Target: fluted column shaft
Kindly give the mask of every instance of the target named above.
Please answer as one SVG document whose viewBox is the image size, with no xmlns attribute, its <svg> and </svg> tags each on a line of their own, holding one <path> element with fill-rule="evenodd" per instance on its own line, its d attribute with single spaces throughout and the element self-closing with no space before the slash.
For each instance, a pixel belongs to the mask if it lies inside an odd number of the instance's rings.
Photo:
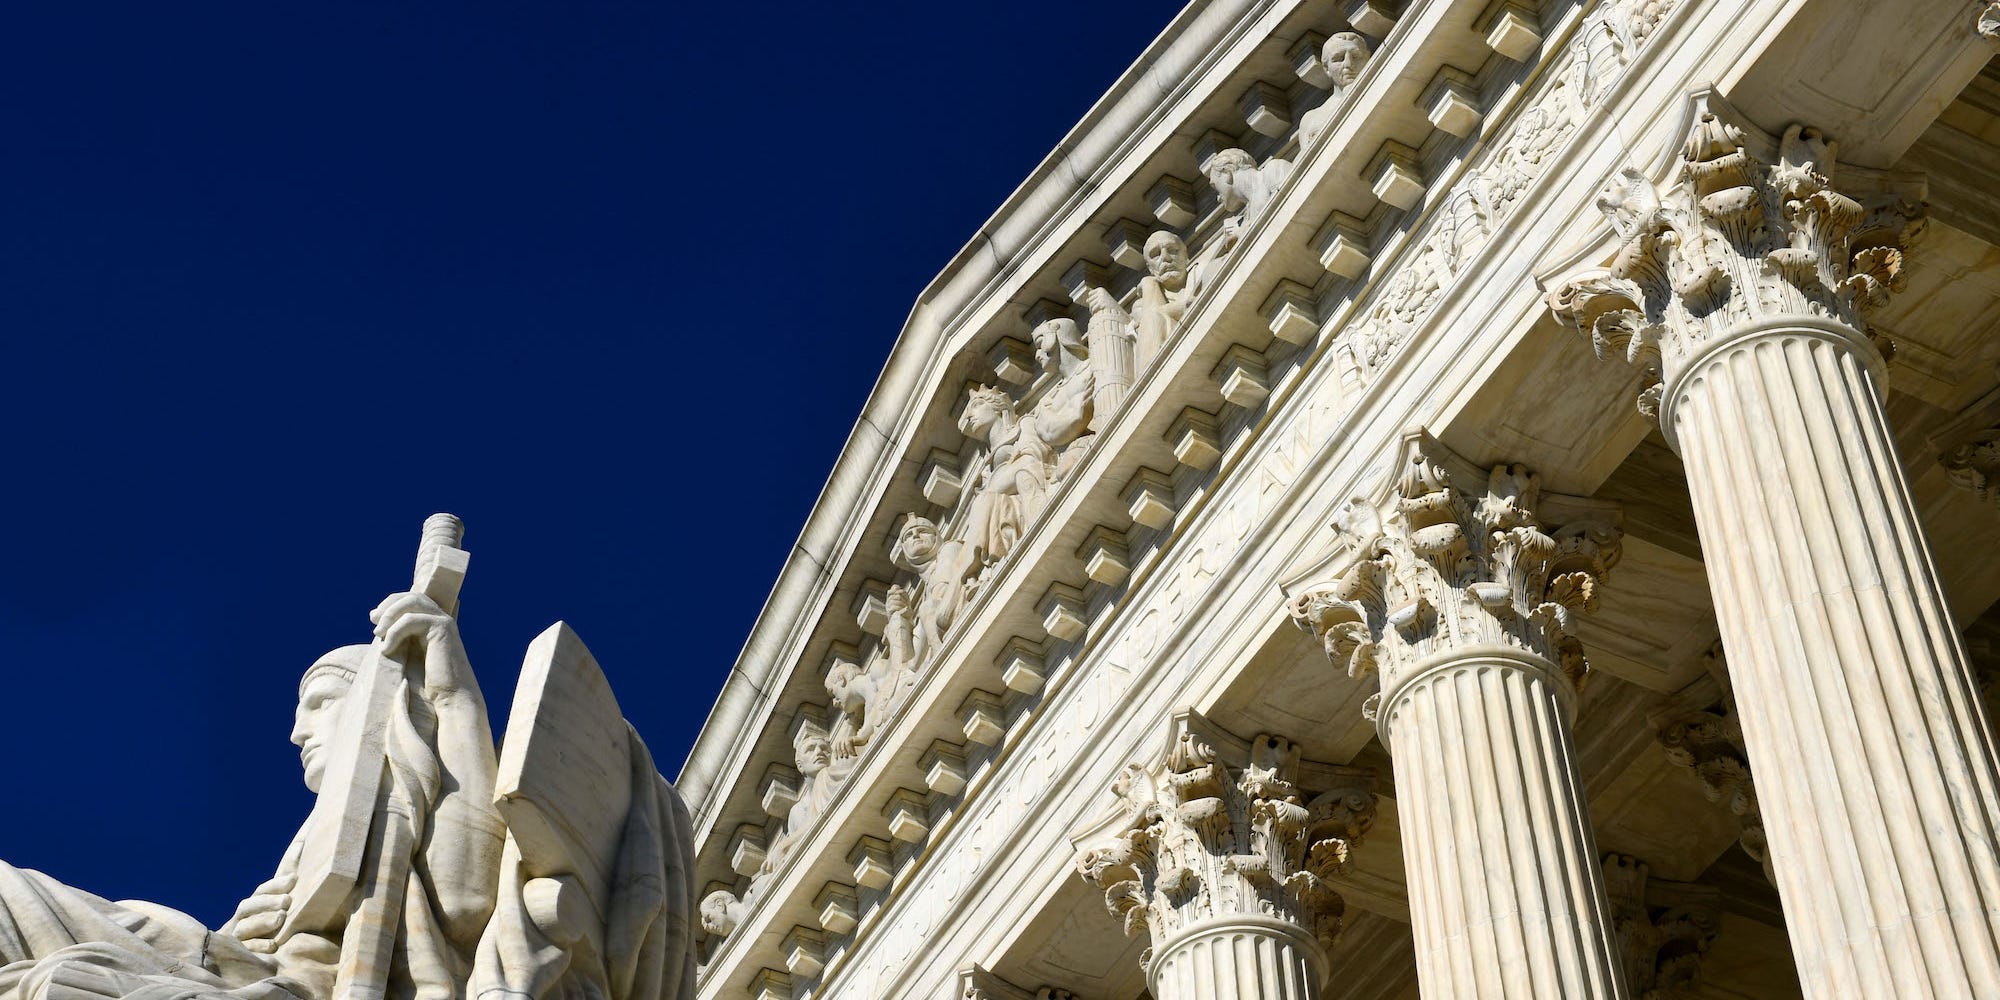
<svg viewBox="0 0 2000 1000">
<path fill-rule="evenodd" d="M 1572 695 L 1568 679 L 1547 660 L 1512 648 L 1491 647 L 1447 651 L 1413 670 L 1400 688 L 1384 691 L 1379 724 L 1392 753 L 1418 969 L 1423 996 L 1430 998 L 1624 997 L 1625 993 L 1597 853 L 1576 769 L 1571 730 Z"/>
<path fill-rule="evenodd" d="M 1152 997 L 1162 1000 L 1318 1000 L 1327 974 L 1325 953 L 1317 941 L 1290 922 L 1252 915 L 1238 915 L 1190 926 L 1158 948 L 1149 969 L 1148 983 Z"/>
<path fill-rule="evenodd" d="M 1805 992 L 1814 997 L 2000 996 L 2000 865 L 1994 853 L 2000 814 L 1993 747 L 1881 407 L 1881 356 L 1866 338 L 1845 323 L 1791 317 L 1735 330 L 1683 364 L 1662 395 L 1662 423 L 1683 458 L 1776 875 Z"/>
<path fill-rule="evenodd" d="M 1419 430 L 1405 437 L 1402 467 L 1386 505 L 1350 504 L 1336 522 L 1360 556 L 1336 581 L 1293 598 L 1291 613 L 1352 676 L 1380 673 L 1374 718 L 1393 759 L 1420 984 L 1425 998 L 1621 998 L 1627 995 L 1598 858 L 1576 768 L 1571 728 L 1577 681 L 1588 671 L 1574 619 L 1594 608 L 1603 579 L 1620 558 L 1622 513 L 1615 505 L 1542 491 L 1537 476 L 1517 464 L 1479 468 Z"/>
</svg>

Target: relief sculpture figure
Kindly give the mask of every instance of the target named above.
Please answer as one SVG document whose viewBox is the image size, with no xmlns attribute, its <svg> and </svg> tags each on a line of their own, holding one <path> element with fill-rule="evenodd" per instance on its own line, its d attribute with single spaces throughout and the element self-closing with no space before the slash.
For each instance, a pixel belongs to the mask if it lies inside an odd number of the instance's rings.
<svg viewBox="0 0 2000 1000">
<path fill-rule="evenodd" d="M 222 928 L 211 932 L 190 915 L 143 901 L 113 902 L 36 872 L 0 863 L 0 1000 L 182 1000 L 229 997 L 244 1000 L 449 1000 L 468 996 L 473 983 L 498 981 L 488 951 L 523 952 L 515 940 L 533 921 L 509 925 L 505 917 L 522 909 L 518 885 L 503 886 L 502 872 L 528 865 L 561 879 L 582 863 L 552 856 L 544 840 L 511 828 L 510 796 L 518 776 L 509 751 L 526 742 L 545 697 L 517 703 L 508 746 L 496 754 L 484 701 L 459 635 L 454 611 L 464 564 L 456 519 L 440 514 L 427 522 L 416 584 L 375 608 L 372 644 L 341 647 L 315 660 L 301 680 L 291 740 L 298 745 L 306 784 L 319 797 L 313 812 L 283 855 L 276 873 L 249 896 Z M 564 1000 L 678 1000 L 692 996 L 692 841 L 680 799 L 645 759 L 652 818 L 622 812 L 599 821 L 652 834 L 617 838 L 635 867 L 657 869 L 650 900 L 626 899 L 626 913 L 649 917 L 654 932 L 607 941 L 570 912 L 569 927 L 534 963 L 628 968 L 596 990 L 565 988 Z M 496 989 L 529 1000 L 547 1000 L 550 989 Z M 603 720 L 567 717 L 572 726 Z M 376 756 L 356 760 L 356 747 Z"/>
<path fill-rule="evenodd" d="M 1291 173 L 1292 163 L 1274 156 L 1260 166 L 1248 152 L 1233 147 L 1218 152 L 1209 161 L 1204 170 L 1205 175 L 1218 194 L 1221 206 L 1228 216 L 1216 241 L 1224 245 L 1212 251 L 1217 257 L 1231 250 L 1242 232 L 1266 210 Z"/>
<path fill-rule="evenodd" d="M 1056 457 L 1054 449 L 1038 435 L 1034 419 L 1018 417 L 1013 400 L 1002 390 L 982 385 L 973 388 L 958 427 L 964 434 L 987 442 L 987 452 L 977 471 L 976 491 L 965 513 L 960 537 L 969 545 L 981 569 L 996 565 L 1008 555 L 1027 525 L 1045 504 Z"/>
<path fill-rule="evenodd" d="M 1358 33 L 1346 31 L 1333 34 L 1324 44 L 1320 60 L 1333 82 L 1332 89 L 1323 102 L 1303 115 L 1299 121 L 1298 132 L 1301 150 L 1310 149 L 1324 135 L 1334 116 L 1345 103 L 1371 55 L 1366 39 Z"/>
</svg>

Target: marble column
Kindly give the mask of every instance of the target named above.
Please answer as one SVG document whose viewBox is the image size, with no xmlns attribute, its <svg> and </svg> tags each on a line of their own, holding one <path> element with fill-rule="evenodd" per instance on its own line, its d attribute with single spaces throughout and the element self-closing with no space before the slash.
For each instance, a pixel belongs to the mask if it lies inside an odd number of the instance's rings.
<svg viewBox="0 0 2000 1000">
<path fill-rule="evenodd" d="M 1804 990 L 1813 997 L 2000 996 L 2000 866 L 1994 855 L 2000 808 L 1993 747 L 1883 412 L 1883 357 L 1860 314 L 1901 287 L 1904 245 L 1920 222 L 1919 195 L 1892 178 L 1835 169 L 1835 145 L 1818 131 L 1793 125 L 1781 138 L 1768 137 L 1713 97 L 1702 99 L 1673 177 L 1660 189 L 1630 170 L 1601 199 L 1624 241 L 1609 269 L 1573 280 L 1550 296 L 1559 317 L 1591 334 L 1600 354 L 1621 353 L 1648 372 L 1642 400 L 1684 462 L 1771 857 Z"/>
<path fill-rule="evenodd" d="M 1117 807 L 1073 838 L 1079 847 L 1077 870 L 1084 879 L 1103 890 L 1111 912 L 1122 919 L 1128 935 L 1144 928 L 1152 941 L 1146 960 L 1149 991 L 1158 1000 L 1318 1000 L 1328 979 L 1327 946 L 1339 932 L 1345 903 L 1326 879 L 1339 873 L 1375 816 L 1372 776 L 1363 771 L 1303 761 L 1289 740 L 1267 734 L 1241 741 L 1192 711 L 1173 717 L 1163 752 L 1147 762 L 1128 765 L 1114 786 Z"/>
<path fill-rule="evenodd" d="M 1592 608 L 1599 582 L 1619 555 L 1619 514 L 1616 506 L 1541 492 L 1536 477 L 1516 465 L 1479 470 L 1420 432 L 1405 441 L 1403 467 L 1385 520 L 1371 507 L 1350 504 L 1339 523 L 1361 556 L 1336 584 L 1295 597 L 1291 610 L 1351 675 L 1379 671 L 1381 690 L 1369 706 L 1392 757 L 1420 985 L 1427 998 L 1612 998 L 1626 995 L 1597 852 L 1576 768 L 1571 729 L 1577 682 L 1588 667 L 1571 628 L 1574 615 Z"/>
</svg>

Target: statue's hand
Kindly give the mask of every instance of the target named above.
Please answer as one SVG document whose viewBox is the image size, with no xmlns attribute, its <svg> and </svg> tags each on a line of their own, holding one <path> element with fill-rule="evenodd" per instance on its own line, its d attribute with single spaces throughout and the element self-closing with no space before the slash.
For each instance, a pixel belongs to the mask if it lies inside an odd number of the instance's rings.
<svg viewBox="0 0 2000 1000">
<path fill-rule="evenodd" d="M 386 598 L 370 615 L 385 656 L 395 657 L 411 642 L 420 643 L 426 652 L 423 675 L 423 695 L 431 701 L 465 690 L 473 683 L 470 667 L 456 633 L 454 619 L 425 594 L 406 591 Z"/>
<path fill-rule="evenodd" d="M 221 933 L 237 938 L 251 951 L 270 955 L 275 949 L 277 935 L 283 924 L 291 900 L 290 893 L 296 881 L 294 874 L 280 873 L 258 887 L 251 896 L 240 903 L 234 915 L 221 929 Z"/>
</svg>

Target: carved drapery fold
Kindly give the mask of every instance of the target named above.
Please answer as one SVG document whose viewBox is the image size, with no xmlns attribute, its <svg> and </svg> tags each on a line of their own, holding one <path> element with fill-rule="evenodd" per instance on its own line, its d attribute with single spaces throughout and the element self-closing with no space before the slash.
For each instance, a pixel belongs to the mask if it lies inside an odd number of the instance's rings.
<svg viewBox="0 0 2000 1000">
<path fill-rule="evenodd" d="M 1078 874 L 1105 893 L 1107 906 L 1129 934 L 1147 931 L 1151 945 L 1145 957 L 1154 994 L 1164 1000 L 1189 1000 L 1218 993 L 1190 978 L 1194 964 L 1209 970 L 1233 949 L 1223 949 L 1197 963 L 1182 963 L 1182 952 L 1210 949 L 1212 937 L 1244 938 L 1285 970 L 1265 985 L 1269 997 L 1316 997 L 1326 972 L 1324 948 L 1339 934 L 1345 903 L 1329 880 L 1342 871 L 1376 815 L 1370 773 L 1301 761 L 1297 748 L 1284 738 L 1266 734 L 1242 742 L 1191 711 L 1174 717 L 1164 752 L 1149 762 L 1128 765 L 1113 787 L 1119 801 L 1112 812 L 1079 837 Z M 1235 982 L 1233 974 L 1213 971 L 1217 982 Z"/>
</svg>

